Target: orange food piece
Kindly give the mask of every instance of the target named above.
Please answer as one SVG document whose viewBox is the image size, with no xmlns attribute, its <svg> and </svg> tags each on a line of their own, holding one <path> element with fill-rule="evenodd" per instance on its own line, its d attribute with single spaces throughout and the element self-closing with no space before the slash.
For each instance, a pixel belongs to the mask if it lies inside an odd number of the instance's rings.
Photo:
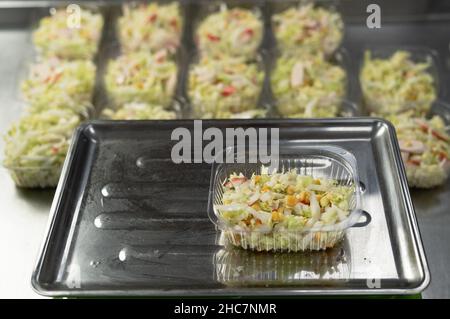
<svg viewBox="0 0 450 319">
<path fill-rule="evenodd" d="M 295 197 L 296 196 L 291 195 L 287 195 L 286 198 L 286 202 L 287 206 L 288 206 L 292 207 L 296 205 L 297 201 Z"/>
<path fill-rule="evenodd" d="M 289 186 L 288 186 L 286 190 L 287 194 L 292 195 L 295 193 L 295 188 L 291 185 Z"/>
<path fill-rule="evenodd" d="M 272 210 L 272 221 L 277 222 L 282 221 L 282 220 L 284 216 L 283 214 L 278 211 L 274 210 L 273 212 Z"/>
<path fill-rule="evenodd" d="M 303 190 L 300 194 L 300 202 L 302 202 L 304 204 L 310 204 L 309 196 L 310 196 L 308 192 L 304 191 Z"/>
</svg>

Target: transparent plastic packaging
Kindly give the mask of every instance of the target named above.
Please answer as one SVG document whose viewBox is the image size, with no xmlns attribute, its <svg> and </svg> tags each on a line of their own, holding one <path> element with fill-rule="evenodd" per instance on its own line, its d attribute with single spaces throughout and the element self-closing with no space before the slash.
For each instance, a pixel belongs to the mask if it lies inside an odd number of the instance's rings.
<svg viewBox="0 0 450 319">
<path fill-rule="evenodd" d="M 105 24 L 105 20 L 103 8 L 99 5 L 91 3 L 87 3 L 80 6 L 75 4 L 63 5 L 58 5 L 49 9 L 44 16 L 40 16 L 33 26 L 33 42 L 36 51 L 40 57 L 55 57 L 66 60 L 94 60 L 98 54 Z M 80 15 L 80 22 L 73 18 L 75 13 Z"/>
<path fill-rule="evenodd" d="M 417 140 L 416 135 L 409 130 L 401 133 L 397 129 L 397 135 L 402 153 L 403 163 L 405 167 L 408 181 L 409 187 L 414 188 L 432 188 L 444 184 L 448 178 L 450 171 L 450 159 L 447 157 L 448 151 L 444 151 L 443 157 L 438 165 L 427 162 L 416 164 L 411 161 L 409 152 L 403 149 L 402 145 L 407 149 L 410 142 Z M 417 128 L 421 128 L 421 125 L 430 125 L 424 120 L 430 120 L 437 115 L 444 122 L 444 128 L 442 131 L 446 132 L 447 136 L 450 136 L 450 106 L 442 101 L 436 101 L 432 106 L 425 118 L 414 118 L 417 122 Z M 439 142 L 449 145 L 450 141 L 445 141 L 445 137 L 441 137 L 442 142 L 435 138 L 441 134 L 432 132 L 427 138 L 435 139 L 431 143 L 419 144 L 426 148 L 423 154 L 430 154 L 438 149 L 443 150 L 438 146 Z M 405 124 L 406 120 L 393 119 L 396 122 L 400 122 L 400 125 Z"/>
<path fill-rule="evenodd" d="M 348 100 L 348 97 L 353 96 L 349 76 L 350 64 L 348 54 L 346 50 L 343 49 L 335 52 L 332 56 L 325 59 L 326 63 L 329 63 L 333 66 L 337 66 L 345 73 L 342 84 L 343 88 L 343 94 L 333 97 L 333 90 L 326 95 L 321 96 L 318 100 L 317 104 L 311 111 L 312 115 L 308 115 L 307 103 L 299 108 L 298 113 L 305 113 L 301 116 L 295 116 L 293 111 L 291 115 L 282 115 L 288 113 L 283 105 L 288 104 L 293 104 L 298 103 L 293 98 L 294 96 L 290 94 L 282 95 L 276 93 L 274 88 L 273 77 L 279 58 L 283 55 L 280 53 L 272 53 L 272 57 L 273 65 L 268 66 L 267 77 L 267 84 L 270 88 L 270 101 L 271 107 L 277 115 L 283 117 L 296 118 L 341 117 L 356 116 L 360 115 L 360 111 L 355 104 Z M 298 58 L 298 62 L 303 62 L 304 58 Z M 325 111 L 329 106 L 330 112 Z M 294 56 L 288 55 L 289 59 Z M 313 95 L 310 100 L 315 98 Z M 300 93 L 303 88 L 300 88 Z"/>
<path fill-rule="evenodd" d="M 364 82 L 362 74 L 365 64 L 365 60 L 364 55 L 361 59 L 359 69 L 359 81 L 365 110 L 369 113 L 374 113 L 378 115 L 387 115 L 410 109 L 414 110 L 420 115 L 424 115 L 430 110 L 433 103 L 441 97 L 445 95 L 445 91 L 441 83 L 439 71 L 441 68 L 441 64 L 438 53 L 431 49 L 424 47 L 396 46 L 385 46 L 381 47 L 366 47 L 363 52 L 371 52 L 371 59 L 389 59 L 397 52 L 404 51 L 410 54 L 409 58 L 415 63 L 428 63 L 429 67 L 423 71 L 432 77 L 434 94 L 434 100 L 424 100 L 406 101 L 394 100 L 384 97 L 372 96 L 365 87 L 368 84 Z"/>
<path fill-rule="evenodd" d="M 209 94 L 205 94 L 199 98 L 202 89 L 191 87 L 191 77 L 193 77 L 193 70 L 197 67 L 202 67 L 202 60 L 212 67 L 214 67 L 214 73 L 217 69 L 217 63 L 222 63 L 209 58 L 203 58 L 197 55 L 193 58 L 194 62 L 190 66 L 186 77 L 187 99 L 186 107 L 189 111 L 188 117 L 193 118 L 211 119 L 230 118 L 238 119 L 266 117 L 269 112 L 268 105 L 263 104 L 264 96 L 265 69 L 263 64 L 264 56 L 259 54 L 254 63 L 244 63 L 239 59 L 231 58 L 228 65 L 224 63 L 222 67 L 224 75 L 227 67 L 231 67 L 238 69 L 245 65 L 244 73 L 249 74 L 251 70 L 255 70 L 257 79 L 254 94 L 248 94 L 251 87 L 247 84 L 241 88 L 239 88 L 228 96 L 224 94 L 216 96 Z M 219 88 L 215 83 L 208 84 L 211 91 Z M 251 81 L 250 76 L 246 76 L 244 80 Z M 197 75 L 195 79 L 198 83 L 200 76 Z M 207 86 L 205 82 L 202 82 L 203 89 Z M 245 95 L 239 94 L 239 90 L 244 91 Z M 217 77 L 222 76 L 218 72 Z M 226 90 L 227 85 L 223 84 L 226 87 L 222 90 Z"/>
<path fill-rule="evenodd" d="M 234 148 L 227 148 L 226 153 L 232 152 L 235 159 L 234 163 L 213 164 L 209 197 L 208 214 L 210 219 L 223 234 L 229 244 L 246 249 L 260 251 L 284 251 L 291 252 L 315 250 L 322 250 L 333 247 L 342 240 L 348 228 L 364 226 L 370 221 L 367 213 L 361 210 L 361 197 L 358 173 L 354 156 L 343 148 L 332 146 L 324 145 L 322 146 L 303 146 L 296 148 L 295 155 L 291 153 L 281 156 L 278 162 L 269 165 L 277 168 L 276 172 L 285 172 L 295 168 L 298 174 L 319 178 L 335 179 L 340 186 L 354 186 L 354 190 L 349 201 L 350 212 L 347 218 L 337 224 L 302 229 L 293 231 L 285 230 L 278 231 L 273 229 L 269 232 L 263 232 L 255 230 L 249 231 L 238 230 L 226 223 L 215 206 L 221 205 L 223 196 L 223 183 L 231 173 L 241 173 L 248 178 L 253 174 L 260 174 L 263 166 L 261 163 L 250 164 L 242 162 L 250 153 L 238 154 Z M 364 215 L 367 221 L 359 223 L 360 219 Z M 283 154 L 283 146 L 281 145 L 279 154 Z"/>
<path fill-rule="evenodd" d="M 338 1 L 332 0 L 321 0 L 309 1 L 289 0 L 283 1 L 269 0 L 268 2 L 271 7 L 271 21 L 272 31 L 277 43 L 277 50 L 295 55 L 312 54 L 316 54 L 321 51 L 326 57 L 331 57 L 341 45 L 344 37 L 345 28 L 340 13 L 337 9 Z M 291 10 L 310 6 L 320 16 L 318 20 L 324 20 L 317 24 L 307 25 L 302 25 L 299 20 L 297 28 L 281 32 L 277 31 L 277 27 L 284 24 L 286 17 L 282 15 L 288 12 L 293 13 Z M 295 22 L 290 21 L 287 25 L 292 26 Z M 312 15 L 310 10 L 308 16 Z M 297 33 L 303 31 L 303 34 Z"/>
<path fill-rule="evenodd" d="M 17 186 L 23 188 L 53 188 L 57 186 L 61 174 L 62 166 L 48 167 L 14 167 L 4 166 L 9 172 L 11 177 L 16 185 Z"/>
<path fill-rule="evenodd" d="M 194 41 L 199 55 L 205 55 L 211 57 L 220 58 L 223 56 L 229 56 L 242 59 L 247 61 L 251 61 L 256 58 L 262 47 L 266 35 L 266 31 L 264 18 L 264 4 L 260 1 L 212 1 L 206 4 L 202 2 L 195 3 L 196 8 L 198 9 L 197 18 L 193 24 L 194 36 Z M 248 11 L 251 15 L 247 21 L 250 21 L 251 25 L 257 29 L 249 28 L 244 29 L 240 35 L 226 30 L 220 30 L 220 35 L 207 33 L 207 39 L 201 39 L 199 34 L 201 30 L 202 26 L 207 26 L 207 19 L 213 15 L 222 12 L 222 10 L 228 11 L 237 9 Z M 239 39 L 247 36 L 250 40 L 243 42 L 239 42 Z M 252 25 L 258 20 L 259 24 Z"/>
</svg>

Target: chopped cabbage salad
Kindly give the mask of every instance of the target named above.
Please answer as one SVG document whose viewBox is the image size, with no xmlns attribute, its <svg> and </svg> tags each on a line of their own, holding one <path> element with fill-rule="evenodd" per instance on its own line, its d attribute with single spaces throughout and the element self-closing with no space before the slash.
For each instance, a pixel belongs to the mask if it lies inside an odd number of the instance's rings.
<svg viewBox="0 0 450 319">
<path fill-rule="evenodd" d="M 201 54 L 216 58 L 220 58 L 226 56 L 238 57 L 249 60 L 254 60 L 262 38 L 263 30 L 263 25 L 259 13 L 240 8 L 235 8 L 229 9 L 223 5 L 219 12 L 211 14 L 202 21 L 198 28 L 196 37 Z"/>
<path fill-rule="evenodd" d="M 335 51 L 342 41 L 344 25 L 340 14 L 320 7 L 315 7 L 311 4 L 287 9 L 273 17 L 275 35 L 281 51 L 295 53 L 322 53 L 329 55 Z"/>
<path fill-rule="evenodd" d="M 173 3 L 162 5 L 154 2 L 147 5 L 143 4 L 136 6 L 132 6 L 126 3 L 123 7 L 123 16 L 119 18 L 118 23 L 119 35 L 121 46 L 123 52 L 142 51 L 147 51 L 154 52 L 165 49 L 173 54 L 179 46 L 182 28 L 182 22 L 178 3 Z"/>
<path fill-rule="evenodd" d="M 177 76 L 176 65 L 168 56 L 167 51 L 163 50 L 153 54 L 142 52 L 137 52 L 122 55 L 109 63 L 105 77 L 105 83 L 108 94 L 116 105 L 118 107 L 126 103 L 133 102 L 138 102 L 163 105 L 164 107 L 168 107 L 175 91 Z"/>
<path fill-rule="evenodd" d="M 80 60 L 74 61 L 64 61 L 54 58 L 47 59 L 32 65 L 27 79 L 22 82 L 22 93 L 25 100 L 29 106 L 29 111 L 36 113 L 51 109 L 71 110 L 77 113 L 83 117 L 87 118 L 92 107 L 92 97 L 94 88 L 96 67 L 91 61 L 84 61 Z"/>
<path fill-rule="evenodd" d="M 53 187 L 57 185 L 62 168 L 74 129 L 80 124 L 80 117 L 76 114 L 69 110 L 63 110 L 49 109 L 38 113 L 25 115 L 16 123 L 11 128 L 5 137 L 5 153 L 4 166 L 10 170 L 12 177 L 17 185 L 23 187 Z"/>
<path fill-rule="evenodd" d="M 368 50 L 365 54 L 364 64 L 360 76 L 361 85 L 366 105 L 369 111 L 384 115 L 403 111 L 409 109 L 415 110 L 416 114 L 421 115 L 425 114 L 430 108 L 437 95 L 433 77 L 428 71 L 430 64 L 429 62 L 423 62 L 419 63 L 412 60 L 409 52 L 403 51 L 397 51 L 390 57 L 385 59 L 381 58 L 372 58 L 372 53 Z"/>
<path fill-rule="evenodd" d="M 340 66 L 334 65 L 323 59 L 320 55 L 298 58 L 285 55 L 278 59 L 276 66 L 271 76 L 272 91 L 277 101 L 277 108 L 279 113 L 284 117 L 304 118 L 305 117 L 334 117 L 338 115 L 340 105 L 345 94 L 346 84 L 346 73 Z"/>
<path fill-rule="evenodd" d="M 219 60 L 214 60 L 208 57 L 203 57 L 198 64 L 194 65 L 190 71 L 189 80 L 189 97 L 194 110 L 195 116 L 201 118 L 247 118 L 263 116 L 265 111 L 257 109 L 257 105 L 263 79 L 263 74 L 256 64 L 248 64 L 239 59 L 233 58 L 226 58 Z"/>
<path fill-rule="evenodd" d="M 226 225 L 231 233 L 240 234 L 232 237 L 232 243 L 247 248 L 260 248 L 264 250 L 279 249 L 286 250 L 302 250 L 306 241 L 310 241 L 322 236 L 319 249 L 331 246 L 335 243 L 333 234 L 329 234 L 328 241 L 326 232 L 313 233 L 324 226 L 336 225 L 347 218 L 352 210 L 351 201 L 354 195 L 354 186 L 340 186 L 336 180 L 317 178 L 297 174 L 296 170 L 292 170 L 286 173 L 262 174 L 258 175 L 253 174 L 249 179 L 242 174 L 231 174 L 228 179 L 224 181 L 222 203 L 214 207 L 220 218 Z"/>
<path fill-rule="evenodd" d="M 33 42 L 38 52 L 45 57 L 56 57 L 64 59 L 93 59 L 98 49 L 104 22 L 101 14 L 93 13 L 87 10 L 81 10 L 79 25 L 76 25 L 77 21 L 70 21 L 71 14 L 64 9 L 59 9 L 52 15 L 41 19 L 38 28 L 33 34 Z"/>
<path fill-rule="evenodd" d="M 108 119 L 117 120 L 165 120 L 176 119 L 176 113 L 172 111 L 165 110 L 162 106 L 156 105 L 150 105 L 146 103 L 127 103 L 121 107 L 117 110 L 107 109 L 103 111 L 103 116 Z"/>
<path fill-rule="evenodd" d="M 421 188 L 431 188 L 443 184 L 448 176 L 448 172 L 450 167 L 450 137 L 447 132 L 445 124 L 441 117 L 435 116 L 428 120 L 426 119 L 412 116 L 414 112 L 410 111 L 406 113 L 398 115 L 391 115 L 387 117 L 395 126 L 403 160 L 406 170 L 409 186 Z"/>
</svg>

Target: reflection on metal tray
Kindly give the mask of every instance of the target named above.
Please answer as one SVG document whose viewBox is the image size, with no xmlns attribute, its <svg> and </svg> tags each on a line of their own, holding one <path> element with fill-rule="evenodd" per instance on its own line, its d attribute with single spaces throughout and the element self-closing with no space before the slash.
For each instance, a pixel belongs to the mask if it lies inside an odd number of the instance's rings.
<svg viewBox="0 0 450 319">
<path fill-rule="evenodd" d="M 228 127 L 279 127 L 280 143 L 309 143 L 340 146 L 355 155 L 361 182 L 365 187 L 362 196 L 362 208 L 371 213 L 372 220 L 365 228 L 350 228 L 341 247 L 346 258 L 345 265 L 333 257 L 333 252 L 288 257 L 299 265 L 297 271 L 285 267 L 286 258 L 273 256 L 267 259 L 249 252 L 224 251 L 215 228 L 207 216 L 207 205 L 211 168 L 210 164 L 174 164 L 169 156 L 174 142 L 170 138 L 173 129 L 179 127 L 193 128 L 193 121 L 93 122 L 85 125 L 77 131 L 53 205 L 50 228 L 33 276 L 33 286 L 39 293 L 52 296 L 65 295 L 233 295 L 368 294 L 410 294 L 422 291 L 429 283 L 429 274 L 393 128 L 383 120 L 354 118 L 337 120 L 256 120 L 249 124 L 245 121 L 203 121 L 204 128 L 213 126 L 223 130 Z M 257 271 L 263 272 L 270 261 L 281 262 L 278 275 L 269 278 L 280 280 L 277 284 L 261 287 L 261 276 L 251 272 L 246 268 L 251 260 L 264 262 Z M 244 270 L 246 287 L 227 286 L 231 279 L 226 272 L 236 265 Z M 327 261 L 338 273 L 331 281 L 325 269 L 318 269 L 314 266 L 316 258 Z"/>
<path fill-rule="evenodd" d="M 214 255 L 215 274 L 215 278 L 220 282 L 227 286 L 238 287 L 246 287 L 259 286 L 270 287 L 297 286 L 301 284 L 305 286 L 312 285 L 316 285 L 320 282 L 325 286 L 338 285 L 346 282 L 350 279 L 351 269 L 351 259 L 348 241 L 345 240 L 334 248 L 318 252 L 292 253 L 277 253 L 257 252 L 229 247 L 220 250 Z M 227 240 L 221 237 L 221 241 Z"/>
</svg>

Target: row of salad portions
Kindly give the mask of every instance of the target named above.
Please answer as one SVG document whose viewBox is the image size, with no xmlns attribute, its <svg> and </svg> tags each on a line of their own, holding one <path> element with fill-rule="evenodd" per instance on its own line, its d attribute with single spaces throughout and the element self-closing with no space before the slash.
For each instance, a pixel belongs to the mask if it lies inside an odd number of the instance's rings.
<svg viewBox="0 0 450 319">
<path fill-rule="evenodd" d="M 264 116 L 267 110 L 257 107 L 263 84 L 263 71 L 256 61 L 263 36 L 264 25 L 260 11 L 237 7 L 229 8 L 223 4 L 201 16 L 195 30 L 195 40 L 198 48 L 197 63 L 191 68 L 188 80 L 188 98 L 191 105 L 190 116 L 198 118 L 251 118 Z M 176 71 L 174 60 L 174 53 L 181 43 L 183 21 L 178 3 L 161 4 L 124 5 L 121 16 L 117 23 L 117 31 L 123 55 L 111 63 L 105 79 L 108 94 L 115 105 L 116 109 L 127 103 L 151 105 L 161 111 L 168 108 L 175 89 Z M 341 42 L 343 25 L 338 13 L 310 5 L 304 5 L 288 9 L 274 16 L 273 22 L 284 51 L 297 50 L 322 55 L 322 51 L 333 52 Z M 344 78 L 344 72 L 336 67 L 331 72 L 332 84 L 322 89 L 327 74 L 323 71 L 328 62 L 324 59 L 311 58 L 313 67 L 297 65 L 292 86 L 300 87 L 308 82 L 314 82 L 314 75 L 310 76 L 308 70 L 313 69 L 310 73 L 320 73 L 316 85 L 311 84 L 312 89 L 303 94 L 290 94 L 302 104 L 299 108 L 293 107 L 294 101 L 289 101 L 288 107 L 282 104 L 280 113 L 286 116 L 311 116 L 323 114 L 330 116 L 336 115 L 336 101 L 332 102 L 331 113 L 320 108 L 334 97 L 342 99 L 344 83 L 336 83 Z M 299 28 L 289 28 L 284 22 L 288 17 L 291 23 L 296 22 Z M 287 92 L 286 83 L 282 83 L 276 92 Z M 292 42 L 287 41 L 296 29 L 297 33 Z M 312 95 L 317 99 L 311 103 L 305 103 Z M 337 93 L 325 92 L 333 87 L 337 88 Z M 157 112 L 165 119 L 168 114 Z M 107 110 L 106 114 L 111 115 L 114 110 Z M 152 73 L 147 77 L 143 78 L 146 73 Z M 317 103 L 318 112 L 314 111 Z M 154 68 L 157 72 L 153 72 L 150 68 Z M 126 118 L 132 118 L 132 114 Z"/>
<path fill-rule="evenodd" d="M 266 112 L 259 103 L 263 88 L 264 72 L 258 64 L 244 62 L 240 59 L 227 57 L 219 60 L 207 57 L 202 57 L 190 67 L 187 82 L 187 94 L 192 110 L 191 118 L 247 118 L 264 117 Z M 341 104 L 346 92 L 346 73 L 342 67 L 327 61 L 321 55 L 302 58 L 284 56 L 279 59 L 271 75 L 272 91 L 277 101 L 276 105 L 278 113 L 284 117 L 333 117 L 339 114 Z M 145 103 L 163 108 L 170 108 L 177 84 L 177 65 L 163 50 L 154 54 L 139 52 L 124 54 L 109 63 L 105 77 L 105 85 L 112 104 L 118 108 L 126 103 Z"/>
<path fill-rule="evenodd" d="M 220 59 L 225 56 L 253 60 L 256 55 L 264 36 L 264 21 L 259 8 L 249 9 L 237 6 L 229 8 L 226 4 L 221 2 L 210 5 L 206 5 L 200 9 L 200 18 L 195 27 L 195 41 L 202 56 Z M 338 13 L 312 4 L 304 4 L 296 6 L 292 6 L 283 11 L 273 15 L 272 20 L 274 32 L 281 51 L 307 52 L 312 54 L 321 53 L 329 54 L 333 53 L 342 41 L 344 25 L 342 19 Z M 122 52 L 134 52 L 139 51 L 154 52 L 165 49 L 173 54 L 179 46 L 181 41 L 183 21 L 178 3 L 159 4 L 154 2 L 149 4 L 124 5 L 122 14 L 117 23 L 118 35 L 121 45 Z"/>
<path fill-rule="evenodd" d="M 91 117 L 94 109 L 92 102 L 94 91 L 96 75 L 96 67 L 92 60 L 98 48 L 103 25 L 103 15 L 86 11 L 82 12 L 79 27 L 68 24 L 69 14 L 66 10 L 59 10 L 51 11 L 51 16 L 42 18 L 38 27 L 33 34 L 33 40 L 37 53 L 36 61 L 31 65 L 28 75 L 21 84 L 22 99 L 26 106 L 25 113 L 9 130 L 5 137 L 5 155 L 3 164 L 9 170 L 16 185 L 23 187 L 53 187 L 57 185 L 73 132 L 82 121 Z"/>
<path fill-rule="evenodd" d="M 330 56 L 341 43 L 343 31 L 342 20 L 338 13 L 310 5 L 302 5 L 297 7 L 291 7 L 272 16 L 276 39 L 282 55 L 272 78 L 272 87 L 275 97 L 279 102 L 279 113 L 285 116 L 336 116 L 335 112 L 310 112 L 311 104 L 307 108 L 304 101 L 325 100 L 326 104 L 334 95 L 342 99 L 343 72 L 335 67 L 326 74 L 312 70 L 302 61 L 307 54 Z M 436 80 L 426 71 L 430 67 L 429 63 L 413 63 L 408 52 L 397 52 L 390 58 L 373 58 L 367 53 L 361 73 L 361 85 L 366 106 L 372 112 L 383 114 L 409 107 L 426 111 L 431 103 L 436 97 Z M 255 61 L 263 30 L 261 17 L 257 10 L 250 10 L 238 7 L 229 9 L 223 4 L 218 10 L 213 10 L 201 20 L 196 30 L 196 40 L 199 50 L 199 60 L 216 60 L 221 63 L 227 64 L 226 60 L 230 60 L 243 58 L 247 61 Z M 154 55 L 161 55 L 162 50 L 172 58 L 175 51 L 180 45 L 183 23 L 179 3 L 159 4 L 154 2 L 149 4 L 131 5 L 124 5 L 122 15 L 118 20 L 118 33 L 122 53 L 150 52 Z M 68 26 L 67 12 L 60 10 L 49 17 L 43 18 L 33 36 L 34 42 L 38 50 L 44 57 L 77 58 L 92 58 L 97 50 L 103 23 L 102 15 L 85 10 L 81 12 L 80 29 Z M 220 94 L 212 90 L 214 98 L 209 101 L 201 101 L 200 106 L 194 105 L 195 115 L 202 117 L 201 110 L 207 108 L 206 117 L 211 117 L 210 106 L 238 91 L 227 83 L 225 93 Z M 240 99 L 233 97 L 235 105 L 220 107 L 214 112 L 219 116 L 229 108 L 244 112 L 255 106 L 241 105 L 257 99 L 260 88 L 253 90 L 245 88 L 243 92 L 252 91 L 252 97 Z M 156 94 L 155 98 L 148 97 L 149 103 L 153 103 L 156 97 L 161 98 L 155 103 L 165 105 L 176 77 L 172 74 L 165 94 Z M 202 80 L 213 78 L 207 70 L 208 66 L 201 66 L 199 77 L 192 76 L 188 81 L 194 86 Z M 322 78 L 332 78 L 324 99 L 317 89 L 329 83 Z M 141 87 L 140 89 L 162 91 L 158 84 L 153 87 Z M 203 91 L 188 96 L 197 102 Z M 125 97 L 128 102 L 134 102 L 135 96 Z M 318 85 L 308 85 L 319 77 Z M 301 87 L 301 97 L 296 92 L 297 87 Z M 296 108 L 295 104 L 302 104 Z"/>
</svg>

